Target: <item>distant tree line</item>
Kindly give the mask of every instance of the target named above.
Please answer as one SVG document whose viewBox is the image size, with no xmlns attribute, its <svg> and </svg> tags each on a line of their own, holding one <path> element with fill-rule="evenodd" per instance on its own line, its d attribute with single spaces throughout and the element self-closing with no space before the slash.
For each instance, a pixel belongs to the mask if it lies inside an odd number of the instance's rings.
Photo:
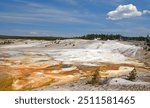
<svg viewBox="0 0 150 108">
<path fill-rule="evenodd" d="M 150 36 L 148 34 L 147 37 L 140 36 L 138 37 L 133 37 L 123 36 L 119 34 L 113 35 L 115 34 L 87 34 L 87 35 L 76 37 L 68 37 L 70 38 L 65 37 L 61 37 L 57 36 L 59 37 L 47 36 L 14 36 L 0 35 L 0 39 L 26 39 L 41 40 L 56 40 L 71 39 L 86 39 L 91 40 L 95 39 L 104 40 L 122 40 L 126 41 L 130 40 L 145 41 L 148 39 L 146 38 Z"/>
<path fill-rule="evenodd" d="M 132 40 L 143 41 L 147 40 L 147 37 L 141 37 L 143 36 L 135 37 L 131 37 L 123 36 L 119 34 L 113 35 L 115 34 L 88 34 L 80 37 L 76 37 L 74 38 L 82 39 L 86 39 L 91 40 L 95 39 L 104 40 L 125 40 L 123 41 Z"/>
<path fill-rule="evenodd" d="M 68 39 L 64 37 L 60 37 L 46 36 L 10 36 L 4 35 L 0 35 L 0 39 L 25 39 L 38 40 L 59 40 Z"/>
</svg>

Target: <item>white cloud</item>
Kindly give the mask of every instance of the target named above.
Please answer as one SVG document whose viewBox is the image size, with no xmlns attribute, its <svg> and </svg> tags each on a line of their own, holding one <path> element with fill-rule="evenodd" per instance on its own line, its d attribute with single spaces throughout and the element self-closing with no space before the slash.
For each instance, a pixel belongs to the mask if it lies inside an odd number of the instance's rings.
<svg viewBox="0 0 150 108">
<path fill-rule="evenodd" d="M 143 10 L 143 14 L 150 14 L 150 10 Z"/>
<path fill-rule="evenodd" d="M 146 10 L 140 11 L 136 8 L 137 7 L 132 4 L 127 4 L 129 5 L 120 5 L 114 10 L 107 13 L 108 19 L 115 20 L 119 20 L 120 19 L 134 17 L 139 16 L 143 16 L 141 15 L 146 14 L 150 13 L 150 11 L 148 10 Z"/>
</svg>

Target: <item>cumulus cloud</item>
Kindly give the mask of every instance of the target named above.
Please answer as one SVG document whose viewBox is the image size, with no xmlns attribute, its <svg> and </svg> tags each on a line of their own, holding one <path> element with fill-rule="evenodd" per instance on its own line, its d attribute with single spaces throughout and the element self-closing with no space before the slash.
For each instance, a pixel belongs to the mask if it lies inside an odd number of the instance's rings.
<svg viewBox="0 0 150 108">
<path fill-rule="evenodd" d="M 145 10 L 141 11 L 138 10 L 137 7 L 132 4 L 127 4 L 129 5 L 120 5 L 114 10 L 107 13 L 108 19 L 115 20 L 119 20 L 120 19 L 134 17 L 138 16 L 142 16 L 144 14 L 149 14 L 150 12 L 149 10 Z"/>
</svg>

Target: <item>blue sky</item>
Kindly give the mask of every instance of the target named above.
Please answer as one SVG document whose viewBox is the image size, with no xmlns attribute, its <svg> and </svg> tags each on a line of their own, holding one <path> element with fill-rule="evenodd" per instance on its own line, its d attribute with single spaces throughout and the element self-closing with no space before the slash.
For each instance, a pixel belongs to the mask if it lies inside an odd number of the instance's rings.
<svg viewBox="0 0 150 108">
<path fill-rule="evenodd" d="M 150 34 L 150 0 L 0 0 L 0 34 L 11 35 L 32 35 L 41 36 L 39 35 L 47 36 L 51 35 L 56 36 L 77 36 L 92 33 L 118 34 L 130 36 L 134 36 L 145 35 Z"/>
</svg>

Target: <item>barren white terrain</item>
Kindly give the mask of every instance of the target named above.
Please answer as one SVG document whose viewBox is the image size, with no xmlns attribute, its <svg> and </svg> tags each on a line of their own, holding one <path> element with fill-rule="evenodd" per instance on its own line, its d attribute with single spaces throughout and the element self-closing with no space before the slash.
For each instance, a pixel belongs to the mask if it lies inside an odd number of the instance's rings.
<svg viewBox="0 0 150 108">
<path fill-rule="evenodd" d="M 4 86 L 0 84 L 2 89 L 11 90 L 31 90 L 29 89 L 36 90 L 142 90 L 150 90 L 150 68 L 136 58 L 136 56 L 143 48 L 139 46 L 132 45 L 128 43 L 115 40 L 109 40 L 105 41 L 97 40 L 92 40 L 70 39 L 65 40 L 47 41 L 27 40 L 23 40 L 13 43 L 15 44 L 4 45 L 0 45 L 0 62 L 1 74 L 4 76 L 8 75 L 8 77 L 1 77 L 1 82 L 4 81 L 10 80 L 10 82 Z M 102 79 L 107 83 L 92 85 L 87 83 L 95 72 L 98 70 L 101 77 L 98 79 Z M 136 70 L 137 76 L 134 81 L 128 80 L 127 77 L 135 68 Z"/>
</svg>

